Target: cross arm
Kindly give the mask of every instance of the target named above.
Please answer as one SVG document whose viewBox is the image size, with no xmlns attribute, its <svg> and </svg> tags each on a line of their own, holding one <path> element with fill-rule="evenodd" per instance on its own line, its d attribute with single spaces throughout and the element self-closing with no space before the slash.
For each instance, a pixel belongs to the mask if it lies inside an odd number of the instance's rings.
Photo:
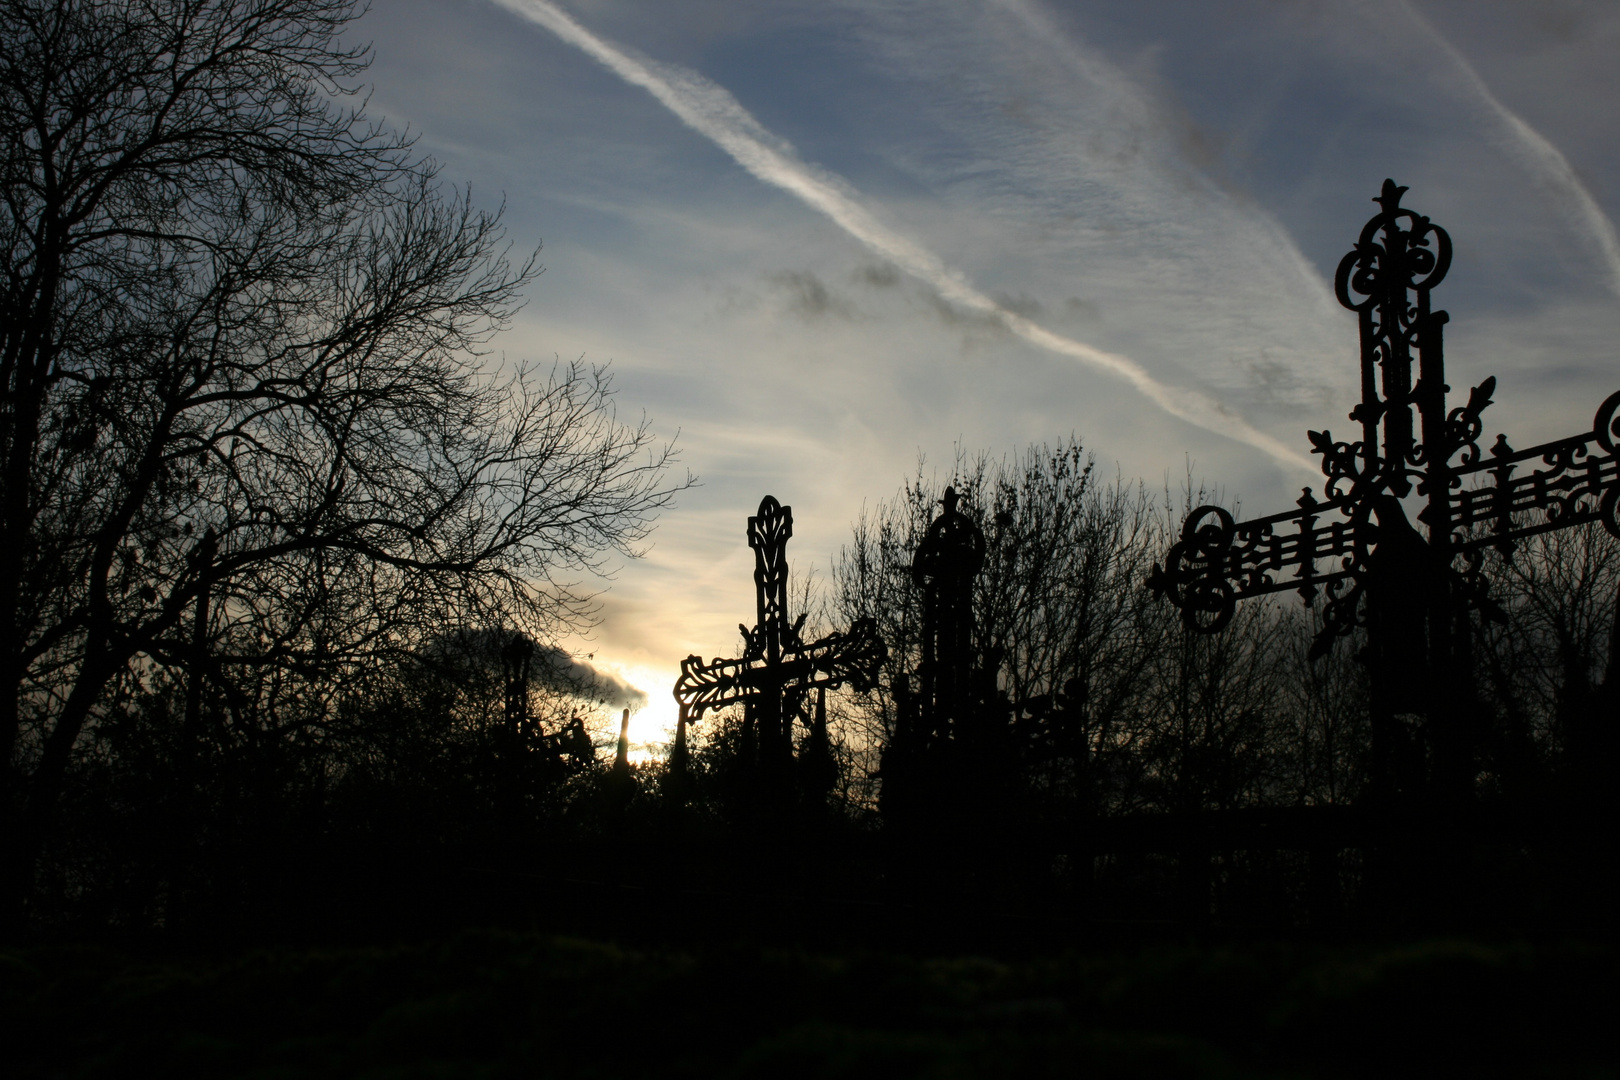
<svg viewBox="0 0 1620 1080">
<path fill-rule="evenodd" d="M 685 658 L 673 695 L 687 710 L 688 720 L 699 721 L 705 712 L 749 700 L 769 690 L 826 688 L 835 689 L 847 683 L 860 691 L 875 685 L 881 665 L 887 657 L 887 649 L 877 632 L 874 619 L 857 620 L 847 633 L 836 632 L 810 644 L 793 644 L 775 665 L 760 661 L 751 654 L 732 659 L 717 658 L 708 662 L 695 655 Z"/>
<path fill-rule="evenodd" d="M 881 667 L 888 655 L 886 646 L 877 631 L 875 620 L 864 618 L 855 621 L 847 633 L 835 632 L 800 650 L 788 662 L 799 665 L 795 677 L 807 688 L 835 689 L 847 683 L 860 692 L 876 686 Z"/>
<path fill-rule="evenodd" d="M 1296 510 L 1236 523 L 1224 508 L 1203 505 L 1187 516 L 1178 542 L 1171 547 L 1162 566 L 1156 564 L 1146 584 L 1177 607 L 1188 627 L 1204 632 L 1217 632 L 1230 622 L 1238 600 L 1296 588 L 1308 601 L 1319 588 L 1349 576 L 1356 557 L 1356 518 L 1350 497 L 1336 497 L 1319 503 L 1306 488 Z M 1325 572 L 1317 569 L 1319 559 L 1336 560 Z"/>
<path fill-rule="evenodd" d="M 1511 553 L 1515 539 L 1599 520 L 1610 534 L 1620 538 L 1620 457 L 1615 444 L 1620 435 L 1620 394 L 1611 394 L 1597 410 L 1592 431 L 1516 451 L 1499 435 L 1488 457 L 1455 469 L 1455 488 L 1447 498 L 1454 549 L 1467 550 L 1489 545 Z M 1465 489 L 1461 487 L 1469 477 L 1486 477 L 1488 482 Z"/>
<path fill-rule="evenodd" d="M 754 691 L 745 684 L 746 674 L 754 664 L 747 658 L 719 658 L 706 662 L 698 655 L 693 654 L 682 661 L 680 674 L 674 688 L 674 696 L 685 709 L 690 720 L 696 721 L 701 719 L 705 711 L 724 707 L 747 698 Z"/>
</svg>

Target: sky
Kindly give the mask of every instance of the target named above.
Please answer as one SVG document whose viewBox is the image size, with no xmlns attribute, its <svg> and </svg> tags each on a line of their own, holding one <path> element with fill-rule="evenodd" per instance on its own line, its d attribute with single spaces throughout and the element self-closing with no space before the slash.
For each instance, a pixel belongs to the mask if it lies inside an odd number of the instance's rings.
<svg viewBox="0 0 1620 1080">
<path fill-rule="evenodd" d="M 734 655 L 755 608 L 745 520 L 768 493 L 794 509 L 793 573 L 825 576 L 856 517 L 922 469 L 946 478 L 957 448 L 996 455 L 1077 437 L 1106 472 L 1175 491 L 1192 475 L 1256 515 L 1283 509 L 1321 477 L 1309 459 L 1306 429 L 1347 430 L 1358 383 L 1355 318 L 1332 298 L 1332 273 L 1367 219 L 1385 176 L 1411 188 L 1404 201 L 1451 232 L 1456 261 L 1433 302 L 1451 313 L 1445 352 L 1454 397 L 1493 374 L 1499 388 L 1484 425 L 1520 446 L 1589 430 L 1598 402 L 1620 386 L 1620 4 L 1540 0 L 1333 3 L 1134 0 L 751 0 L 375 0 L 351 34 L 374 45 L 369 114 L 408 131 L 481 206 L 503 205 L 511 239 L 545 265 L 512 329 L 493 342 L 488 364 L 611 363 L 622 418 L 649 417 L 701 482 L 661 517 L 648 550 L 604 583 L 600 624 L 588 639 L 562 643 L 629 691 L 633 740 L 650 753 L 673 724 L 672 686 L 682 657 Z"/>
</svg>

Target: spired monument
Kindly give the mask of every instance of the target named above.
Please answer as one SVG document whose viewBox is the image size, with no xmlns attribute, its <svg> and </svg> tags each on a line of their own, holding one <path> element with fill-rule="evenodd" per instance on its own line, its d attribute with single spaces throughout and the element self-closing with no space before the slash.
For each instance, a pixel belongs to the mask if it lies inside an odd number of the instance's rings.
<svg viewBox="0 0 1620 1080">
<path fill-rule="evenodd" d="M 1007 709 L 995 698 L 999 655 L 982 653 L 974 639 L 973 587 L 986 559 L 986 541 L 980 525 L 961 511 L 958 492 L 949 486 L 944 493 L 941 512 L 929 525 L 912 559 L 912 576 L 922 598 L 919 664 L 915 676 L 900 675 L 894 688 L 896 722 L 894 734 L 882 757 L 881 806 L 886 822 L 907 832 L 960 833 L 976 820 L 983 820 L 985 797 L 1006 762 Z"/>
<path fill-rule="evenodd" d="M 517 762 L 524 754 L 533 755 L 541 762 L 540 775 L 549 778 L 579 772 L 595 761 L 595 751 L 582 719 L 576 712 L 562 729 L 548 734 L 530 714 L 530 682 L 536 651 L 535 644 L 525 635 L 515 632 L 499 652 L 504 684 L 503 727 L 501 737 L 505 749 Z"/>
<path fill-rule="evenodd" d="M 1406 189 L 1387 179 L 1376 201 L 1380 208 L 1336 269 L 1335 288 L 1340 303 L 1359 315 L 1361 402 L 1348 416 L 1360 425 L 1359 437 L 1338 441 L 1327 431 L 1307 433 L 1325 477 L 1320 500 L 1307 487 L 1294 510 L 1239 522 L 1217 505 L 1195 508 L 1149 584 L 1179 609 L 1186 625 L 1196 632 L 1217 633 L 1227 625 L 1239 600 L 1294 589 L 1307 603 L 1324 595 L 1323 624 L 1311 657 L 1324 655 L 1336 638 L 1364 629 L 1371 696 L 1372 808 L 1405 821 L 1456 822 L 1471 804 L 1480 718 L 1471 675 L 1471 621 L 1474 615 L 1501 621 L 1482 568 L 1486 547 L 1511 556 L 1517 539 L 1596 521 L 1620 538 L 1619 392 L 1602 401 L 1589 430 L 1520 451 L 1499 434 L 1488 450 L 1481 450 L 1482 413 L 1492 402 L 1496 379 L 1487 377 L 1460 405 L 1448 405 L 1443 353 L 1444 311 L 1432 310 L 1430 295 L 1451 267 L 1452 244 L 1446 230 L 1400 204 Z"/>
</svg>

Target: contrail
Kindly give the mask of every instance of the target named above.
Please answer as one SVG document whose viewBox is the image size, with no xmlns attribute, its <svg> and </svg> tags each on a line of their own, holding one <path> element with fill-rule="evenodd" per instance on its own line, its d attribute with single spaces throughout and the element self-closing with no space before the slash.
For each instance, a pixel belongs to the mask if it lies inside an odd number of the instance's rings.
<svg viewBox="0 0 1620 1080">
<path fill-rule="evenodd" d="M 1259 449 L 1282 464 L 1317 474 L 1319 466 L 1198 391 L 1168 386 L 1155 379 L 1134 360 L 1052 332 L 996 302 L 926 248 L 882 224 L 859 201 L 853 189 L 841 178 L 801 161 L 791 144 L 764 128 L 729 92 L 695 72 L 635 56 L 595 35 L 549 0 L 494 0 L 498 4 L 539 25 L 593 58 L 626 82 L 641 87 L 695 131 L 714 142 L 757 179 L 780 188 L 828 218 L 856 240 L 933 289 L 945 302 L 995 318 L 1013 334 L 1034 346 L 1090 364 L 1126 381 L 1165 412 L 1192 424 Z"/>
<path fill-rule="evenodd" d="M 1132 82 L 1106 61 L 1100 61 L 1077 46 L 1071 38 L 1060 30 L 1046 13 L 1025 0 L 989 0 L 992 5 L 1000 8 L 1020 22 L 1034 44 L 1048 49 L 1082 78 L 1136 104 L 1160 123 L 1168 122 L 1159 109 Z M 1246 219 L 1271 239 L 1280 255 L 1294 270 L 1323 307 L 1338 317 L 1339 309 L 1330 284 L 1303 254 L 1292 238 L 1271 214 L 1252 207 Z M 1198 176 L 1225 200 L 1231 198 L 1200 169 Z"/>
<path fill-rule="evenodd" d="M 1620 296 L 1620 242 L 1613 224 L 1578 178 L 1566 157 L 1550 142 L 1498 99 L 1466 58 L 1430 23 L 1408 3 L 1403 0 L 1401 4 L 1408 16 L 1438 45 L 1462 76 L 1469 87 L 1501 122 L 1511 142 L 1519 149 L 1521 158 L 1542 182 L 1564 196 L 1562 209 L 1579 225 L 1585 228 L 1596 243 L 1608 274 L 1610 289 Z"/>
</svg>

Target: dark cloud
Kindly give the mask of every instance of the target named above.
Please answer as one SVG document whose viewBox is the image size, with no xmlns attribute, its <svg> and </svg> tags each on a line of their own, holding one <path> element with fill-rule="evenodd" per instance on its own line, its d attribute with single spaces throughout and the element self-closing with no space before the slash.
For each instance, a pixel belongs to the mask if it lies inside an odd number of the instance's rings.
<svg viewBox="0 0 1620 1080">
<path fill-rule="evenodd" d="M 1099 319 L 1101 313 L 1097 303 L 1075 296 L 1071 296 L 1064 301 L 1064 310 L 1066 314 L 1087 321 L 1093 321 Z"/>
<path fill-rule="evenodd" d="M 900 282 L 900 271 L 893 265 L 887 262 L 865 263 L 853 272 L 852 279 L 859 283 L 876 288 L 892 288 Z"/>
<path fill-rule="evenodd" d="M 996 292 L 992 297 L 1003 309 L 1030 319 L 1038 319 L 1044 312 L 1044 305 L 1034 297 L 1021 293 Z"/>
<path fill-rule="evenodd" d="M 817 275 L 809 271 L 783 271 L 770 276 L 770 282 L 786 294 L 789 310 L 807 321 L 817 320 L 831 316 L 847 319 L 854 317 L 854 311 L 847 300 L 830 290 Z"/>
<path fill-rule="evenodd" d="M 591 662 L 592 656 L 578 657 L 555 645 L 531 644 L 533 659 L 530 671 L 534 682 L 583 698 L 598 700 L 607 706 L 639 708 L 647 702 L 647 694 L 596 668 Z M 503 653 L 512 641 L 511 631 L 498 629 L 465 629 L 443 635 L 427 644 L 420 655 L 435 667 L 451 672 L 499 672 Z"/>
<path fill-rule="evenodd" d="M 977 335 L 1003 336 L 1012 334 L 1000 313 L 967 310 L 952 304 L 930 289 L 918 289 L 919 293 L 926 306 L 935 313 L 945 325 L 965 332 L 971 337 Z"/>
<path fill-rule="evenodd" d="M 648 696 L 643 690 L 629 685 L 594 667 L 588 658 L 577 657 L 556 646 L 536 646 L 536 658 L 545 665 L 556 680 L 566 686 L 582 688 L 582 696 L 598 697 L 605 704 L 613 708 L 626 707 L 638 709 L 647 703 Z"/>
</svg>

